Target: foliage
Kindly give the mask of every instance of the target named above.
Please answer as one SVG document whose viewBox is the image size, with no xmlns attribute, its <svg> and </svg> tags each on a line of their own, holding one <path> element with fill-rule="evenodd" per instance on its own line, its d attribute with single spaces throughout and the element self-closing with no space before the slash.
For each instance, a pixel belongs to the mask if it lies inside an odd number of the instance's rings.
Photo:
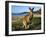
<svg viewBox="0 0 46 37">
<path fill-rule="evenodd" d="M 35 29 L 37 30 L 41 28 L 41 17 L 33 17 L 32 22 L 32 26 L 30 23 L 30 28 L 28 29 L 32 30 L 36 30 Z M 12 22 L 12 28 L 13 32 L 15 30 L 24 30 L 23 26 L 22 19 L 18 21 L 17 19 L 17 22 Z"/>
</svg>

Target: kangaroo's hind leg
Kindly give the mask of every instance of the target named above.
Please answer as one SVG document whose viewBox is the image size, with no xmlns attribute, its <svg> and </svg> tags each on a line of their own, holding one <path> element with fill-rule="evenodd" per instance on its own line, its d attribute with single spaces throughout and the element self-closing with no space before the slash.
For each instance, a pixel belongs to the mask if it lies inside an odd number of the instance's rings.
<svg viewBox="0 0 46 37">
<path fill-rule="evenodd" d="M 26 30 L 27 28 L 26 24 L 27 26 L 25 19 L 23 22 L 23 26 Z"/>
</svg>

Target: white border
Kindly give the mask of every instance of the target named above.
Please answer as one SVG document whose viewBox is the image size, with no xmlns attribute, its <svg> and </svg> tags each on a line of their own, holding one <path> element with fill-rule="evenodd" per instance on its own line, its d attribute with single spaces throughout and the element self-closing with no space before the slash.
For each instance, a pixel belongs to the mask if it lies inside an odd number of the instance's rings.
<svg viewBox="0 0 46 37">
<path fill-rule="evenodd" d="M 9 35 L 14 34 L 21 34 L 32 33 L 40 33 L 44 32 L 44 21 L 43 23 L 44 19 L 44 12 L 43 14 L 44 10 L 42 9 L 44 9 L 43 5 L 39 4 L 35 5 L 37 4 L 29 4 L 17 3 L 9 3 Z M 12 5 L 21 6 L 40 6 L 41 8 L 41 13 L 42 11 L 41 16 L 41 30 L 34 30 L 22 31 L 12 31 L 12 27 L 11 24 L 12 26 L 11 21 L 12 21 L 11 18 L 12 17 L 11 14 L 11 7 Z"/>
</svg>

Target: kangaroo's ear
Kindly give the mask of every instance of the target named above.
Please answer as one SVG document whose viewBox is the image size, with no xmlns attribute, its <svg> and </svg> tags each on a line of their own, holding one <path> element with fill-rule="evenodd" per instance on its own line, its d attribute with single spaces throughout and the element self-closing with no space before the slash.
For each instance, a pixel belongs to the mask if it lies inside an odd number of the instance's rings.
<svg viewBox="0 0 46 37">
<path fill-rule="evenodd" d="M 34 8 L 31 9 L 34 10 Z"/>
<path fill-rule="evenodd" d="M 31 10 L 30 6 L 29 9 L 30 10 Z"/>
</svg>

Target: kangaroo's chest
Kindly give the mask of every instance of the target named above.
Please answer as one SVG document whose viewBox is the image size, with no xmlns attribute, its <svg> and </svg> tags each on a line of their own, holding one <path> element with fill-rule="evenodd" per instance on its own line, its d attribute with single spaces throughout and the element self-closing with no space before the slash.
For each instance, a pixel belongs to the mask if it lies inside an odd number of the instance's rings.
<svg viewBox="0 0 46 37">
<path fill-rule="evenodd" d="M 29 22 L 29 17 L 31 16 L 25 16 L 24 18 L 23 16 L 23 21 Z"/>
</svg>

